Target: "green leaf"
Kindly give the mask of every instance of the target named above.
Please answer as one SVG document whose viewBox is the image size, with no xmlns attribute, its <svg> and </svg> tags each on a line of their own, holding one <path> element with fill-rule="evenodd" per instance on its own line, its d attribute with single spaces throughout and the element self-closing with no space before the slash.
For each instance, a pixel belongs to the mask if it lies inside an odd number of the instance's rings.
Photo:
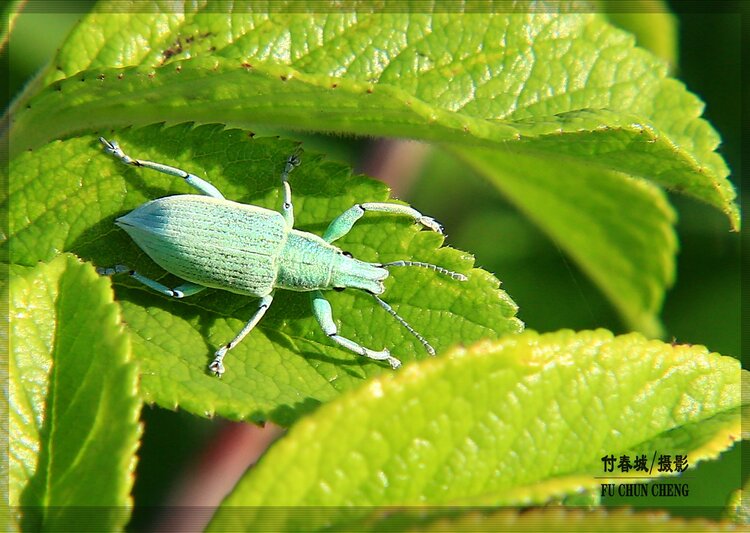
<svg viewBox="0 0 750 533">
<path fill-rule="evenodd" d="M 579 126 L 578 135 L 560 137 L 578 151 L 582 136 L 589 156 L 609 148 L 612 129 L 619 143 L 643 143 L 644 127 L 650 134 L 645 138 L 674 163 L 686 164 L 685 175 L 669 175 L 665 182 L 722 208 L 737 222 L 733 188 L 725 179 L 729 170 L 715 151 L 719 138 L 707 123 L 698 119 L 703 105 L 667 75 L 661 62 L 633 46 L 633 39 L 594 16 L 572 15 L 555 16 L 463 14 L 469 42 L 446 41 L 442 29 L 456 24 L 450 15 L 371 15 L 352 21 L 344 15 L 286 15 L 268 19 L 268 15 L 196 15 L 164 35 L 138 35 L 144 26 L 140 16 L 94 15 L 75 32 L 56 63 L 55 78 L 66 72 L 72 77 L 52 84 L 15 116 L 16 150 L 32 147 L 64 134 L 90 128 L 153 122 L 156 115 L 174 120 L 218 120 L 245 125 L 260 123 L 302 129 L 399 136 L 463 143 L 496 145 L 529 135 L 558 132 L 557 115 L 587 108 L 611 111 Z M 127 38 L 136 44 L 127 58 L 107 40 L 101 40 L 102 51 L 88 45 L 97 59 L 82 58 L 78 35 L 89 41 L 92 29 L 113 28 L 116 22 L 133 25 Z M 629 157 L 604 162 L 613 169 L 630 171 Z M 535 61 L 519 62 L 519 58 L 533 57 L 536 62 L 551 61 L 549 68 L 531 69 Z M 428 33 L 413 46 L 404 42 L 408 35 Z M 345 43 L 359 51 L 355 61 L 347 60 Z M 641 174 L 659 174 L 659 170 L 635 166 Z M 113 71 L 109 66 L 139 65 L 135 68 Z M 280 47 L 269 60 L 268 44 Z M 59 111 L 54 120 L 47 119 L 51 107 Z M 226 30 L 236 35 L 227 41 Z M 485 50 L 476 57 L 477 45 Z M 198 35 L 201 28 L 213 30 Z M 478 88 L 473 80 L 484 80 Z M 264 32 L 253 31 L 262 24 Z"/>
<path fill-rule="evenodd" d="M 377 373 L 391 373 L 391 368 L 336 347 L 322 331 L 311 312 L 308 294 L 278 291 L 272 307 L 256 329 L 226 357 L 227 374 L 221 380 L 208 373 L 207 366 L 217 348 L 232 339 L 257 308 L 257 299 L 212 290 L 178 301 L 161 296 L 125 276 L 116 277 L 117 293 L 142 371 L 141 391 L 145 399 L 171 409 L 179 406 L 194 413 L 260 421 L 269 419 L 284 425 Z M 113 223 L 115 218 L 151 199 L 171 194 L 196 192 L 178 178 L 126 166 L 105 154 L 95 137 L 84 137 L 51 144 L 15 159 L 11 167 L 10 210 L 10 254 L 12 263 L 27 265 L 49 260 L 61 251 L 70 251 L 103 267 L 122 263 L 172 287 L 181 281 L 165 274 Z M 434 232 L 422 231 L 407 218 L 384 214 L 369 214 L 336 244 L 363 260 L 377 262 L 409 259 L 430 262 L 470 275 L 464 284 L 426 269 L 393 269 L 384 298 L 440 352 L 453 345 L 518 332 L 523 326 L 515 316 L 516 307 L 491 274 L 473 267 L 471 255 L 441 246 L 443 238 Z M 227 198 L 276 210 L 280 208 L 280 173 L 287 158 L 295 149 L 295 142 L 251 137 L 239 130 L 224 131 L 221 126 L 181 126 L 165 129 L 158 126 L 109 134 L 132 156 L 182 167 L 212 182 Z M 321 235 L 333 218 L 358 202 L 388 200 L 388 189 L 378 181 L 350 175 L 350 169 L 307 151 L 291 176 L 297 228 Z M 331 292 L 329 299 L 341 334 L 377 350 L 387 347 L 405 363 L 427 357 L 424 348 L 366 294 L 359 291 Z"/>
<path fill-rule="evenodd" d="M 75 525 L 81 507 L 87 507 L 86 518 L 100 530 L 121 529 L 127 521 L 131 504 L 129 495 L 140 429 L 138 419 L 141 403 L 137 393 L 137 372 L 130 358 L 130 344 L 120 322 L 120 314 L 107 279 L 100 278 L 91 266 L 66 255 L 32 268 L 14 268 L 9 286 L 11 355 L 9 364 L 10 446 L 10 505 L 21 509 L 23 530 L 64 530 Z"/>
<path fill-rule="evenodd" d="M 0 28 L 0 53 L 5 51 L 5 49 L 12 31 L 18 18 L 19 12 L 23 6 L 24 2 L 20 0 L 13 0 L 5 4 L 5 5 L 2 9 L 3 22 Z"/>
<path fill-rule="evenodd" d="M 675 345 L 647 340 L 637 333 L 616 337 L 605 330 L 577 333 L 566 331 L 543 335 L 529 332 L 454 350 L 439 359 L 421 362 L 395 374 L 382 376 L 326 405 L 294 426 L 242 480 L 220 508 L 212 529 L 255 529 L 264 520 L 262 506 L 295 506 L 514 505 L 547 502 L 551 498 L 599 486 L 604 475 L 602 456 L 623 453 L 686 455 L 691 466 L 726 449 L 740 434 L 740 362 L 709 352 L 704 347 Z M 287 522 L 286 529 L 299 529 L 303 522 Z M 235 513 L 235 506 L 247 506 L 244 513 Z M 321 526 L 310 520 L 304 529 Z"/>
<path fill-rule="evenodd" d="M 660 0 L 633 0 L 625 6 L 616 0 L 603 0 L 598 3 L 602 11 L 606 12 L 607 19 L 615 25 L 634 34 L 638 46 L 645 48 L 669 64 L 670 71 L 674 71 L 678 63 L 678 24 L 677 17 L 671 13 L 668 4 Z"/>
<path fill-rule="evenodd" d="M 675 258 L 677 240 L 673 226 L 675 215 L 663 192 L 646 181 L 635 181 L 627 176 L 580 164 L 575 175 L 557 173 L 558 161 L 550 158 L 536 158 L 518 154 L 513 159 L 499 158 L 487 150 L 455 150 L 462 159 L 492 178 L 495 185 L 576 260 L 582 268 L 615 306 L 629 327 L 652 337 L 660 336 L 663 332 L 658 316 L 663 302 L 664 292 L 674 282 Z"/>
<path fill-rule="evenodd" d="M 720 140 L 709 124 L 699 118 L 703 104 L 675 80 L 667 78 L 664 64 L 634 45 L 633 37 L 610 26 L 601 16 L 576 14 L 442 13 L 324 13 L 312 16 L 307 13 L 211 13 L 206 11 L 163 15 L 102 13 L 90 15 L 69 38 L 45 79 L 52 84 L 14 117 L 15 151 L 37 146 L 60 135 L 92 128 L 152 123 L 157 118 L 172 120 L 220 121 L 233 125 L 265 124 L 311 130 L 399 136 L 496 147 L 510 143 L 514 150 L 536 152 L 550 146 L 544 139 L 515 147 L 514 141 L 559 131 L 558 115 L 588 109 L 608 111 L 578 125 L 578 135 L 558 135 L 579 156 L 582 141 L 589 157 L 610 150 L 613 143 L 657 152 L 649 161 L 681 168 L 663 177 L 667 185 L 678 188 L 724 210 L 736 226 L 739 222 L 726 164 L 714 151 Z M 608 167 L 660 179 L 660 167 L 633 165 L 629 157 L 613 157 L 600 163 Z M 449 38 L 459 16 L 464 39 Z M 251 8 L 240 4 L 235 11 Z"/>
<path fill-rule="evenodd" d="M 401 532 L 494 531 L 530 532 L 550 531 L 578 533 L 582 531 L 604 531 L 613 532 L 656 531 L 722 532 L 736 530 L 733 524 L 725 522 L 711 522 L 704 520 L 687 520 L 669 517 L 666 513 L 643 512 L 635 513 L 630 509 L 603 510 L 569 509 L 553 507 L 520 510 L 510 509 L 470 509 L 435 507 L 421 507 L 417 509 L 382 509 L 353 513 L 341 508 L 298 508 L 294 510 L 266 507 L 263 512 L 261 530 L 270 531 L 297 531 L 286 522 L 286 515 L 313 517 L 312 524 L 327 524 L 317 529 L 307 526 L 304 531 L 316 531 Z M 220 522 L 216 521 L 213 527 L 219 530 Z M 356 514 L 341 519 L 341 514 Z M 236 513 L 242 514 L 244 509 L 237 509 Z"/>
<path fill-rule="evenodd" d="M 731 496 L 724 514 L 729 519 L 740 524 L 750 524 L 750 497 L 748 494 L 748 485 L 750 481 L 746 481 L 743 488 L 736 490 Z"/>
<path fill-rule="evenodd" d="M 674 275 L 673 215 L 656 192 L 618 174 L 650 180 L 662 186 L 689 194 L 725 212 L 735 230 L 741 222 L 727 166 L 716 150 L 720 137 L 700 116 L 704 104 L 675 80 L 667 77 L 666 64 L 635 45 L 632 36 L 611 26 L 607 18 L 635 31 L 642 43 L 667 56 L 672 26 L 666 13 L 655 32 L 644 16 L 565 13 L 566 4 L 555 7 L 561 11 L 495 13 L 457 9 L 433 13 L 376 12 L 372 13 L 293 13 L 278 5 L 266 13 L 245 13 L 246 4 L 235 4 L 231 14 L 213 12 L 204 6 L 181 13 L 156 13 L 159 4 L 142 4 L 139 13 L 113 13 L 106 2 L 73 32 L 44 78 L 50 86 L 14 113 L 12 152 L 38 146 L 54 138 L 76 132 L 161 121 L 219 122 L 252 129 L 279 128 L 411 138 L 437 142 L 464 152 L 468 160 L 482 159 L 482 172 L 505 193 L 545 231 L 558 227 L 559 212 L 534 209 L 537 196 L 518 195 L 502 184 L 517 159 L 539 159 L 534 178 L 543 189 L 557 192 L 561 181 L 593 191 L 600 185 L 592 179 L 576 182 L 582 167 L 602 174 L 603 190 L 593 193 L 593 205 L 617 183 L 623 197 L 638 197 L 645 219 L 658 228 L 657 239 L 636 237 L 623 249 L 621 210 L 587 218 L 586 225 L 566 224 L 565 239 L 559 239 L 560 230 L 549 234 L 589 274 L 622 314 L 627 326 L 653 336 L 662 332 L 658 317 L 664 294 Z M 603 255 L 624 259 L 614 280 L 604 277 Z M 637 258 L 649 257 L 649 273 L 639 284 Z M 591 235 L 599 236 L 596 246 L 576 247 Z M 572 211 L 580 205 L 557 201 L 560 210 Z M 462 27 L 462 40 L 450 37 L 455 26 Z M 469 154 L 476 146 L 487 150 Z"/>
</svg>

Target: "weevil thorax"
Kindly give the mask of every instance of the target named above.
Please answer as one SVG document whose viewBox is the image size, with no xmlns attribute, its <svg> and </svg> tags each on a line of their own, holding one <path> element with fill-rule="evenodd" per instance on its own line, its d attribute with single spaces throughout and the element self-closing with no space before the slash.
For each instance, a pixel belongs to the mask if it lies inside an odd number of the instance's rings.
<svg viewBox="0 0 750 533">
<path fill-rule="evenodd" d="M 382 281 L 390 275 L 386 269 L 374 264 L 358 260 L 345 253 L 339 248 L 325 241 L 317 235 L 297 230 L 291 230 L 284 248 L 279 255 L 278 264 L 278 275 L 275 286 L 282 288 L 299 291 L 353 288 L 364 290 L 376 294 L 382 294 L 385 289 Z"/>
</svg>

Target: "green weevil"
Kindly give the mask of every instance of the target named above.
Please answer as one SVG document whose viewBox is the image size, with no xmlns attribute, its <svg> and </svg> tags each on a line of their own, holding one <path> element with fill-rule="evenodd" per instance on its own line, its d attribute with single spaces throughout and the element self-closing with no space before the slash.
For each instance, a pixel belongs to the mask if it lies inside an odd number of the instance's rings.
<svg viewBox="0 0 750 533">
<path fill-rule="evenodd" d="M 288 180 L 289 174 L 300 162 L 297 152 L 288 158 L 281 176 L 283 199 L 281 212 L 227 200 L 216 187 L 199 177 L 180 169 L 151 161 L 135 159 L 125 154 L 117 142 L 99 138 L 105 150 L 125 164 L 150 169 L 182 178 L 202 195 L 184 194 L 154 199 L 119 218 L 115 221 L 156 264 L 187 282 L 174 288 L 170 288 L 123 265 L 97 269 L 103 276 L 124 273 L 163 295 L 177 299 L 193 295 L 209 287 L 260 298 L 258 309 L 234 339 L 217 350 L 208 369 L 219 377 L 225 372 L 223 361 L 227 352 L 239 343 L 258 323 L 271 305 L 275 289 L 310 292 L 313 313 L 322 329 L 333 341 L 357 354 L 376 360 L 387 360 L 395 370 L 402 364 L 388 350 L 374 351 L 338 334 L 330 304 L 320 291 L 354 288 L 363 290 L 419 340 L 430 355 L 436 354 L 432 346 L 386 303 L 378 296 L 385 291 L 383 282 L 389 275 L 388 267 L 410 266 L 427 268 L 465 282 L 466 276 L 429 263 L 405 260 L 386 263 L 371 263 L 358 260 L 332 243 L 349 232 L 354 224 L 368 211 L 405 215 L 429 229 L 442 234 L 442 227 L 433 219 L 408 206 L 385 202 L 355 204 L 332 221 L 322 237 L 295 229 L 291 189 Z"/>
</svg>

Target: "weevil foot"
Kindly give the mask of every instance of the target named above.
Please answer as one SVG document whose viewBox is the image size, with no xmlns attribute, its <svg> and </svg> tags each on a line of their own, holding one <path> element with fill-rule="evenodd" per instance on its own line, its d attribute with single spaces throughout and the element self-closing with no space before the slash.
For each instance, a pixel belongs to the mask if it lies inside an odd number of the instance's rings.
<svg viewBox="0 0 750 533">
<path fill-rule="evenodd" d="M 125 265 L 116 265 L 113 267 L 96 267 L 96 271 L 99 275 L 106 276 L 112 276 L 118 274 L 127 272 L 128 273 L 134 272 L 130 268 Z"/>
<path fill-rule="evenodd" d="M 116 141 L 109 141 L 103 137 L 99 137 L 100 142 L 104 145 L 105 149 L 105 151 L 109 153 L 113 153 L 117 150 L 118 146 Z"/>
<path fill-rule="evenodd" d="M 225 371 L 225 368 L 221 360 L 216 359 L 211 362 L 208 368 L 217 377 L 221 378 Z"/>
<path fill-rule="evenodd" d="M 130 164 L 128 165 L 136 164 L 137 166 L 137 162 L 123 152 L 119 145 L 116 141 L 110 141 L 104 138 L 105 137 L 100 137 L 99 140 L 104 146 L 105 152 L 114 156 L 121 160 L 125 164 Z"/>
<path fill-rule="evenodd" d="M 209 369 L 215 376 L 220 377 L 225 373 L 225 368 L 222 361 L 228 350 L 227 346 L 223 346 L 216 351 L 214 360 L 209 364 Z"/>
<path fill-rule="evenodd" d="M 421 224 L 427 228 L 440 234 L 443 234 L 443 226 L 433 218 L 428 216 L 423 215 L 419 219 L 420 224 Z"/>
<path fill-rule="evenodd" d="M 287 163 L 287 170 L 291 172 L 291 169 L 300 165 L 301 161 L 300 156 L 302 152 L 301 147 L 298 146 L 294 153 L 288 158 Z"/>
<path fill-rule="evenodd" d="M 120 158 L 124 155 L 123 152 L 116 141 L 110 141 L 104 138 L 105 137 L 100 137 L 99 140 L 104 146 L 105 152 Z"/>
</svg>

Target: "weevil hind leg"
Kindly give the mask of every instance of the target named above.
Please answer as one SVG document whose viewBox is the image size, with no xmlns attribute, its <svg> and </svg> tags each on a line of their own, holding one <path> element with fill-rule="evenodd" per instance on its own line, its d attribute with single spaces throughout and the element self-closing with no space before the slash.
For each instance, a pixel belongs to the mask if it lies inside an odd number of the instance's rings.
<svg viewBox="0 0 750 533">
<path fill-rule="evenodd" d="M 126 273 L 139 282 L 161 294 L 170 297 L 179 299 L 196 294 L 206 289 L 206 287 L 195 283 L 186 282 L 174 288 L 170 288 L 163 284 L 145 276 L 130 268 L 124 265 L 115 265 L 114 267 L 102 268 L 96 268 L 97 272 L 101 275 L 110 276 L 123 273 Z"/>
<path fill-rule="evenodd" d="M 418 223 L 431 230 L 441 234 L 443 233 L 443 228 L 434 218 L 426 216 L 414 209 L 408 206 L 399 204 L 384 202 L 373 202 L 354 205 L 331 222 L 322 238 L 328 242 L 333 242 L 345 235 L 350 231 L 355 223 L 368 211 L 389 213 L 408 216 Z"/>
<path fill-rule="evenodd" d="M 394 370 L 402 365 L 397 358 L 393 357 L 387 349 L 380 351 L 375 351 L 364 347 L 354 341 L 339 335 L 337 328 L 333 320 L 332 309 L 329 303 L 320 291 L 315 291 L 311 293 L 311 301 L 314 315 L 324 332 L 339 345 L 353 352 L 368 358 L 376 360 L 386 360 Z"/>
<path fill-rule="evenodd" d="M 215 352 L 215 356 L 213 360 L 209 365 L 208 369 L 220 378 L 225 371 L 225 368 L 223 364 L 223 360 L 229 350 L 233 348 L 243 340 L 258 323 L 262 318 L 270 306 L 273 300 L 273 294 L 269 294 L 261 298 L 258 309 L 242 329 L 235 337 L 232 341 L 221 347 Z"/>
<path fill-rule="evenodd" d="M 109 141 L 102 137 L 98 138 L 104 146 L 106 152 L 119 159 L 122 163 L 138 167 L 148 168 L 165 174 L 182 178 L 187 183 L 205 195 L 216 198 L 223 199 L 223 195 L 217 188 L 207 181 L 199 177 L 184 170 L 167 165 L 146 160 L 135 159 L 125 154 L 116 141 Z"/>
</svg>

